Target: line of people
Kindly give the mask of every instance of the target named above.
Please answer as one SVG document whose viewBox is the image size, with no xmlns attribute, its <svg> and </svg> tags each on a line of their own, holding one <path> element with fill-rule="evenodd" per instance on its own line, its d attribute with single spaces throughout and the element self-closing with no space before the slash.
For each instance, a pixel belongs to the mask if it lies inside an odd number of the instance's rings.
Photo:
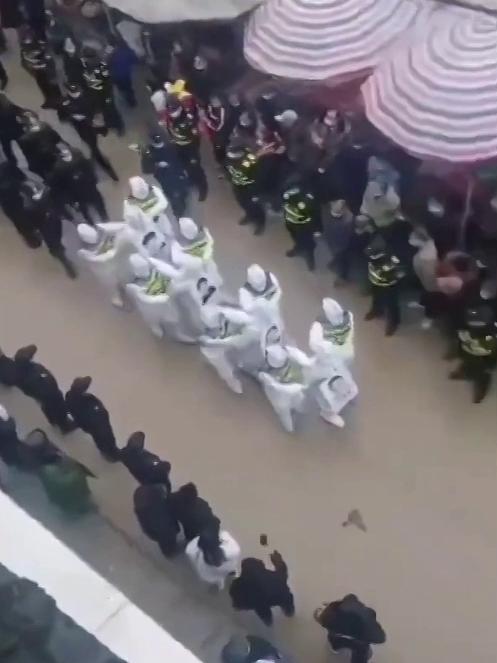
<svg viewBox="0 0 497 663">
<path fill-rule="evenodd" d="M 16 387 L 39 403 L 48 421 L 66 434 L 78 427 L 91 436 L 100 452 L 108 461 L 120 461 L 139 484 L 133 495 L 134 512 L 144 534 L 157 544 L 163 554 L 169 558 L 184 551 L 199 578 L 209 586 L 223 590 L 228 582 L 231 602 L 235 610 L 252 611 L 269 627 L 273 622 L 273 609 L 277 607 L 289 618 L 295 614 L 294 598 L 288 583 L 288 568 L 280 553 L 275 550 L 269 555 L 273 568 L 268 568 L 262 560 L 252 557 L 241 559 L 241 548 L 231 534 L 221 527 L 221 523 L 208 502 L 199 495 L 194 483 L 186 483 L 173 492 L 170 478 L 171 464 L 145 448 L 145 433 L 138 431 L 132 434 L 123 448 L 117 446 L 107 410 L 99 398 L 89 392 L 91 377 L 77 377 L 64 397 L 55 378 L 45 366 L 34 361 L 37 346 L 31 345 L 19 349 L 12 358 L 0 352 L 0 384 L 6 387 Z M 82 464 L 72 459 L 53 444 L 42 430 L 36 429 L 21 440 L 15 421 L 0 404 L 0 461 L 23 471 L 38 474 L 50 500 L 67 512 L 73 514 L 85 513 L 92 505 L 87 479 L 96 476 Z M 316 611 L 315 618 L 328 632 L 328 638 L 334 652 L 345 648 L 351 651 L 354 663 L 366 663 L 371 654 L 371 644 L 385 643 L 385 634 L 376 619 L 376 613 L 365 605 L 354 595 L 347 596 Z M 234 638 L 223 650 L 222 659 L 228 661 L 243 660 L 240 646 L 271 650 L 268 642 Z M 261 535 L 261 545 L 267 545 L 267 537 Z"/>
</svg>

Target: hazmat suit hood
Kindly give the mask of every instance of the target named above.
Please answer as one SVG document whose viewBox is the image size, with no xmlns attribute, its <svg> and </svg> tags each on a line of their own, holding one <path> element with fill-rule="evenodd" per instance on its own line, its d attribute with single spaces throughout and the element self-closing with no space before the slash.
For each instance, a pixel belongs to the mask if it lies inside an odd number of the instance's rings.
<svg viewBox="0 0 497 663">
<path fill-rule="evenodd" d="M 191 218 L 187 217 L 181 217 L 179 220 L 179 228 L 181 233 L 186 239 L 190 240 L 194 240 L 198 235 L 199 229 L 196 223 Z"/>
<path fill-rule="evenodd" d="M 267 277 L 266 273 L 260 265 L 256 264 L 252 264 L 247 271 L 247 281 L 249 284 L 255 291 L 262 292 L 264 291 L 266 285 Z"/>
<path fill-rule="evenodd" d="M 80 223 L 77 227 L 77 232 L 79 237 L 85 244 L 94 245 L 98 243 L 99 239 L 99 235 L 95 227 L 89 225 L 85 223 Z"/>
<path fill-rule="evenodd" d="M 164 90 L 157 90 L 152 94 L 150 98 L 151 102 L 154 107 L 155 111 L 158 113 L 164 112 L 166 108 L 166 103 L 167 95 Z"/>
<path fill-rule="evenodd" d="M 150 192 L 150 186 L 142 177 L 138 176 L 133 177 L 129 178 L 129 183 L 131 196 L 139 200 L 145 200 Z"/>
<path fill-rule="evenodd" d="M 137 277 L 143 279 L 147 279 L 150 275 L 151 268 L 149 264 L 146 259 L 142 256 L 138 254 L 132 254 L 129 259 L 130 265 L 133 272 Z"/>
<path fill-rule="evenodd" d="M 343 321 L 344 315 L 344 311 L 337 301 L 331 298 L 324 298 L 322 304 L 324 313 L 326 317 L 332 326 L 339 326 Z"/>
<path fill-rule="evenodd" d="M 268 366 L 275 369 L 282 368 L 288 360 L 288 354 L 286 350 L 280 345 L 271 345 L 266 350 L 266 359 Z"/>
<path fill-rule="evenodd" d="M 5 421 L 6 421 L 9 419 L 9 415 L 7 411 L 4 406 L 0 404 L 0 420 Z"/>
<path fill-rule="evenodd" d="M 150 257 L 157 257 L 161 251 L 166 245 L 166 242 L 158 236 L 156 232 L 152 231 L 143 236 L 142 245 Z"/>
</svg>

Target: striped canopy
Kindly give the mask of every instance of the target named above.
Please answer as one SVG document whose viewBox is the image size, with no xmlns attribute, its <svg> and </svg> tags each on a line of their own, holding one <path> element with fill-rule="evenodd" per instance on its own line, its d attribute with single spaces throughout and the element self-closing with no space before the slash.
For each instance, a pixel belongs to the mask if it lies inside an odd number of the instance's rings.
<svg viewBox="0 0 497 663">
<path fill-rule="evenodd" d="M 350 74 L 367 72 L 379 62 L 386 49 L 401 35 L 416 22 L 430 15 L 433 5 L 425 0 L 267 0 L 251 16 L 245 33 L 244 52 L 247 61 L 255 68 L 276 76 L 304 80 L 321 81 L 343 77 L 350 78 Z"/>
<path fill-rule="evenodd" d="M 380 65 L 362 87 L 367 117 L 380 131 L 410 152 L 421 157 L 438 158 L 454 162 L 473 162 L 497 156 L 497 19 L 468 10 L 459 12 L 445 26 L 432 28 L 424 39 L 396 52 L 395 57 Z"/>
</svg>

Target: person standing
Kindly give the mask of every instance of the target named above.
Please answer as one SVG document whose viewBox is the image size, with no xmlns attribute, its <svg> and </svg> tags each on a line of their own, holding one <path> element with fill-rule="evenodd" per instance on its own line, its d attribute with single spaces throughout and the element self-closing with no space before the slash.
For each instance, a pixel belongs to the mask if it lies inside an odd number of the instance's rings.
<svg viewBox="0 0 497 663">
<path fill-rule="evenodd" d="M 180 530 L 179 525 L 166 492 L 162 486 L 156 485 L 139 486 L 135 491 L 133 498 L 135 514 L 142 530 L 146 536 L 157 543 L 165 557 L 172 557 L 177 551 L 177 540 Z"/>
<path fill-rule="evenodd" d="M 67 37 L 64 41 L 62 56 L 62 61 L 66 82 L 67 83 L 73 83 L 83 87 L 85 83 L 84 80 L 84 67 L 76 46 L 71 37 Z"/>
<path fill-rule="evenodd" d="M 377 620 L 375 611 L 364 604 L 353 594 L 348 594 L 342 600 L 325 604 L 314 612 L 314 618 L 328 633 L 328 640 L 333 653 L 337 653 L 343 650 L 349 650 L 352 656 L 351 663 L 367 663 L 372 654 L 371 644 L 383 644 L 386 640 L 385 632 Z"/>
<path fill-rule="evenodd" d="M 230 575 L 235 575 L 238 569 L 240 557 L 240 546 L 228 532 L 220 529 L 220 523 L 219 519 L 213 519 L 207 528 L 197 537 L 189 542 L 185 550 L 186 554 L 201 580 L 212 586 L 216 586 L 220 591 L 224 588 L 226 580 Z"/>
<path fill-rule="evenodd" d="M 336 272 L 337 278 L 334 285 L 341 285 L 349 280 L 352 259 L 351 250 L 354 239 L 355 222 L 354 217 L 345 200 L 341 199 L 325 204 L 322 217 L 323 227 L 323 236 L 330 251 L 332 258 L 328 264 L 328 268 Z"/>
<path fill-rule="evenodd" d="M 48 177 L 55 163 L 58 151 L 56 146 L 63 141 L 57 131 L 49 124 L 40 120 L 36 113 L 32 111 L 24 111 L 19 119 L 24 130 L 18 141 L 18 143 L 26 159 L 29 170 L 36 174 L 44 180 Z"/>
<path fill-rule="evenodd" d="M 91 100 L 79 85 L 75 83 L 69 83 L 67 87 L 67 96 L 62 103 L 62 116 L 70 122 L 81 139 L 89 148 L 92 157 L 98 164 L 109 176 L 114 181 L 118 182 L 118 177 L 109 160 L 101 152 L 98 145 L 98 132 L 94 125 L 94 118 L 95 114 Z"/>
<path fill-rule="evenodd" d="M 0 90 L 3 91 L 7 87 L 9 79 L 8 75 L 3 64 L 0 59 Z"/>
<path fill-rule="evenodd" d="M 16 105 L 4 94 L 0 92 L 0 142 L 6 159 L 15 164 L 17 161 L 12 149 L 12 142 L 17 142 L 22 135 L 23 131 L 23 127 L 19 120 L 22 113 L 22 109 Z"/>
<path fill-rule="evenodd" d="M 87 391 L 93 380 L 89 377 L 79 377 L 74 380 L 65 396 L 65 403 L 76 425 L 93 438 L 95 445 L 106 460 L 116 462 L 119 458 L 119 450 L 117 446 L 108 411 L 99 398 Z"/>
<path fill-rule="evenodd" d="M 170 501 L 173 515 L 181 525 L 183 529 L 185 539 L 188 542 L 199 536 L 204 530 L 210 526 L 215 516 L 208 502 L 199 496 L 196 486 L 192 482 L 182 486 L 170 496 Z"/>
<path fill-rule="evenodd" d="M 255 153 L 241 141 L 237 140 L 230 144 L 226 153 L 226 166 L 236 201 L 245 213 L 239 224 L 246 225 L 251 223 L 255 226 L 254 235 L 260 235 L 265 231 L 266 214 L 261 197 L 260 183 L 258 177 L 258 162 Z"/>
<path fill-rule="evenodd" d="M 400 321 L 399 284 L 406 274 L 398 258 L 389 251 L 385 242 L 381 236 L 377 235 L 366 250 L 368 261 L 368 275 L 372 298 L 371 307 L 364 319 L 369 320 L 385 315 L 386 323 L 385 336 L 392 336 L 398 328 Z"/>
<path fill-rule="evenodd" d="M 253 610 L 262 621 L 268 626 L 272 626 L 273 620 L 272 607 L 280 607 L 287 617 L 291 617 L 295 614 L 294 597 L 288 586 L 288 571 L 287 566 L 279 552 L 275 551 L 269 556 L 275 570 L 267 569 L 261 560 L 254 558 L 246 558 L 241 561 L 241 575 L 234 579 L 229 590 L 234 610 Z"/>
<path fill-rule="evenodd" d="M 133 108 L 137 105 L 133 84 L 133 70 L 138 62 L 137 54 L 122 40 L 118 40 L 110 45 L 107 55 L 107 63 L 110 76 L 112 82 L 119 91 L 128 107 Z"/>
<path fill-rule="evenodd" d="M 115 101 L 110 74 L 107 64 L 99 58 L 97 53 L 91 48 L 85 47 L 83 50 L 83 74 L 86 85 L 90 95 L 90 101 L 96 110 L 102 114 L 106 129 L 115 129 L 119 136 L 124 135 L 125 129 L 123 120 L 116 106 Z"/>
<path fill-rule="evenodd" d="M 62 393 L 55 378 L 45 366 L 33 361 L 37 348 L 34 344 L 19 349 L 14 356 L 16 376 L 16 386 L 27 396 L 37 401 L 50 424 L 57 427 L 64 433 L 71 432 L 75 427 L 74 423 L 69 416 L 68 410 Z"/>
<path fill-rule="evenodd" d="M 320 227 L 319 209 L 315 202 L 314 195 L 302 185 L 296 185 L 286 189 L 283 195 L 283 215 L 286 227 L 295 245 L 285 254 L 289 257 L 303 256 L 310 272 L 315 270 L 315 243 L 314 234 Z"/>
<path fill-rule="evenodd" d="M 224 167 L 227 140 L 225 135 L 226 119 L 227 114 L 226 109 L 220 94 L 212 93 L 209 97 L 204 113 L 203 117 L 209 136 L 212 146 L 215 160 L 220 167 Z"/>
<path fill-rule="evenodd" d="M 109 218 L 103 197 L 97 187 L 97 180 L 92 162 L 83 155 L 81 151 L 66 144 L 59 144 L 59 156 L 49 178 L 49 183 L 55 195 L 62 205 L 72 206 L 81 213 L 89 223 L 93 224 L 90 209 L 94 209 L 98 214 L 101 222 Z"/>
<path fill-rule="evenodd" d="M 168 461 L 163 461 L 155 454 L 145 449 L 145 434 L 140 431 L 135 431 L 129 438 L 125 447 L 120 450 L 119 458 L 134 478 L 142 485 L 160 485 L 168 496 L 171 491 L 171 483 L 169 477 L 171 469 L 171 465 Z"/>
<path fill-rule="evenodd" d="M 59 87 L 57 83 L 55 65 L 52 57 L 46 50 L 43 44 L 36 41 L 32 37 L 28 35 L 21 42 L 20 48 L 21 56 L 21 63 L 23 67 L 34 79 L 43 97 L 42 109 L 58 109 L 61 101 L 61 95 Z"/>
<path fill-rule="evenodd" d="M 41 244 L 41 240 L 37 231 L 26 217 L 24 210 L 23 199 L 20 190 L 21 184 L 25 181 L 26 177 L 22 171 L 9 161 L 0 164 L 0 207 L 5 215 L 12 223 L 21 237 L 30 248 L 38 248 Z"/>
</svg>

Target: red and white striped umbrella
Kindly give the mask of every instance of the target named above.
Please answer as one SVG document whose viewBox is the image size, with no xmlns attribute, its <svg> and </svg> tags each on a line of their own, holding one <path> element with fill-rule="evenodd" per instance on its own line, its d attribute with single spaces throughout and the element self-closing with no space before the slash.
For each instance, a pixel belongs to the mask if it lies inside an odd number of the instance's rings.
<svg viewBox="0 0 497 663">
<path fill-rule="evenodd" d="M 383 133 L 408 151 L 420 157 L 438 158 L 454 162 L 473 162 L 497 156 L 497 19 L 471 10 L 459 10 L 446 25 L 432 28 L 425 37 L 403 49 L 399 48 L 394 57 L 378 66 L 374 73 L 361 87 L 368 119 Z"/>
<path fill-rule="evenodd" d="M 264 4 L 253 12 L 245 32 L 244 53 L 247 60 L 254 68 L 276 76 L 303 80 L 324 81 L 366 72 L 379 63 L 387 48 L 400 36 L 417 22 L 429 18 L 434 6 L 427 0 L 267 0 Z"/>
</svg>

